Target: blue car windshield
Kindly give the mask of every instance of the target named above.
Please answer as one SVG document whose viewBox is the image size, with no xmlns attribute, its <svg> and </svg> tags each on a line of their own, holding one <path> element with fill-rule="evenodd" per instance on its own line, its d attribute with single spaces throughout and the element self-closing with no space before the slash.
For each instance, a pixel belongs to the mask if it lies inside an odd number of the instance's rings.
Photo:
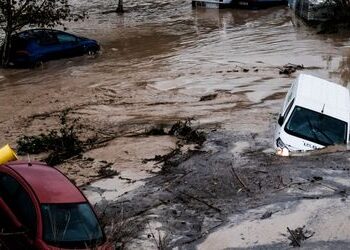
<svg viewBox="0 0 350 250">
<path fill-rule="evenodd" d="M 347 123 L 338 119 L 304 108 L 296 106 L 287 124 L 286 123 L 285 131 L 290 134 L 310 141 L 325 146 L 340 144 L 346 143 L 347 139 Z"/>
<path fill-rule="evenodd" d="M 43 204 L 41 208 L 43 224 L 43 237 L 44 241 L 54 246 L 66 248 L 88 247 L 93 247 L 103 242 L 104 238 L 101 228 L 93 211 L 88 203 L 76 203 L 74 204 Z"/>
</svg>

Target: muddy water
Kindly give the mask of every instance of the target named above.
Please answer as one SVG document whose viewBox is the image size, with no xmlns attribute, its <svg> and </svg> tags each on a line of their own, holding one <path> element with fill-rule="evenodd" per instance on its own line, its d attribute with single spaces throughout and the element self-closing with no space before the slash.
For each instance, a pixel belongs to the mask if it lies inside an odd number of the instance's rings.
<svg viewBox="0 0 350 250">
<path fill-rule="evenodd" d="M 105 146 L 84 153 L 85 160 L 73 159 L 62 165 L 61 169 L 80 185 L 98 178 L 97 171 L 101 161 L 111 162 L 122 178 L 101 181 L 91 185 L 86 191 L 93 202 L 103 199 L 116 200 L 125 193 L 144 185 L 146 179 L 154 169 L 153 165 L 142 163 L 143 159 L 168 152 L 176 146 L 176 139 L 164 137 L 134 137 L 146 129 L 159 124 L 169 126 L 178 120 L 193 117 L 196 124 L 209 134 L 210 139 L 205 146 L 206 152 L 216 153 L 225 151 L 238 162 L 245 151 L 257 151 L 267 155 L 271 154 L 273 126 L 284 95 L 297 73 L 290 76 L 279 75 L 278 67 L 288 63 L 303 64 L 306 68 L 305 72 L 326 78 L 347 86 L 350 79 L 350 34 L 319 35 L 295 18 L 285 6 L 257 11 L 241 10 L 193 10 L 189 1 L 141 1 L 125 1 L 126 13 L 122 16 L 104 12 L 115 8 L 115 1 L 74 1 L 76 8 L 90 11 L 90 18 L 84 22 L 67 24 L 70 32 L 98 40 L 103 48 L 97 57 L 82 57 L 45 63 L 42 67 L 35 69 L 12 69 L 0 71 L 0 128 L 1 134 L 0 145 L 10 142 L 13 146 L 21 134 L 37 134 L 56 127 L 59 112 L 67 108 L 71 108 L 70 118 L 79 118 L 85 129 L 81 136 L 96 135 L 112 139 Z M 199 102 L 202 95 L 217 93 L 216 99 Z M 244 245 L 223 244 L 223 247 L 240 247 Z M 210 238 L 202 247 L 211 246 L 212 242 Z"/>
<path fill-rule="evenodd" d="M 137 120 L 167 120 L 180 117 L 195 116 L 203 123 L 218 123 L 225 126 L 231 126 L 231 122 L 223 122 L 236 106 L 258 104 L 259 109 L 274 99 L 281 99 L 291 82 L 290 78 L 279 76 L 277 67 L 287 63 L 303 64 L 310 68 L 309 72 L 338 82 L 345 85 L 349 80 L 349 40 L 347 35 L 338 35 L 324 36 L 316 35 L 291 15 L 288 8 L 280 7 L 258 11 L 236 10 L 193 10 L 188 1 L 173 1 L 169 4 L 162 1 L 141 1 L 126 3 L 127 13 L 123 16 L 102 13 L 114 8 L 114 1 L 75 1 L 76 8 L 90 11 L 90 18 L 84 22 L 68 24 L 69 30 L 74 33 L 96 39 L 100 42 L 103 48 L 102 53 L 96 58 L 83 57 L 47 63 L 41 68 L 33 70 L 2 70 L 0 78 L 1 126 L 9 130 L 0 142 L 13 141 L 16 132 L 9 128 L 18 125 L 23 130 L 22 122 L 17 121 L 19 116 L 25 117 L 35 113 L 50 112 L 67 107 L 85 106 L 78 113 L 89 119 L 101 119 L 107 122 Z M 208 103 L 198 103 L 197 98 L 204 94 L 221 90 L 218 100 Z M 260 124 L 259 117 L 255 117 L 257 122 L 247 120 L 251 126 L 264 130 L 264 125 Z M 127 104 L 104 106 L 106 102 L 118 103 L 122 102 Z M 250 72 L 244 73 L 242 68 L 247 68 Z M 263 117 L 266 113 L 259 111 Z"/>
</svg>

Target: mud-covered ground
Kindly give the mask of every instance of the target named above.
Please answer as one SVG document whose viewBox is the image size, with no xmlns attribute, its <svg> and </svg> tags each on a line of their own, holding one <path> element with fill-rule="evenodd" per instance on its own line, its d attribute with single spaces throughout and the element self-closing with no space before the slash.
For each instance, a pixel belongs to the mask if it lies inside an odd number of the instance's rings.
<svg viewBox="0 0 350 250">
<path fill-rule="evenodd" d="M 346 148 L 334 148 L 319 152 L 285 158 L 274 156 L 272 137 L 277 115 L 286 91 L 299 72 L 289 75 L 279 75 L 279 67 L 288 63 L 303 64 L 306 72 L 335 81 L 347 87 L 350 77 L 350 34 L 318 35 L 295 18 L 285 6 L 256 11 L 242 10 L 192 10 L 189 0 L 167 2 L 152 0 L 134 2 L 124 1 L 127 12 L 122 16 L 101 12 L 115 8 L 115 1 L 76 1 L 75 6 L 90 11 L 90 18 L 82 23 L 67 24 L 70 32 L 99 40 L 103 49 L 96 57 L 82 57 L 46 63 L 43 67 L 35 69 L 9 69 L 0 71 L 0 145 L 9 143 L 15 147 L 17 139 L 22 135 L 36 135 L 58 127 L 59 116 L 63 110 L 70 109 L 68 119 L 82 125 L 79 134 L 80 139 L 97 138 L 98 143 L 85 151 L 81 157 L 72 157 L 58 167 L 80 186 L 92 202 L 107 208 L 107 214 L 135 220 L 140 226 L 138 234 L 126 246 L 132 249 L 154 249 L 157 243 L 152 236 L 160 233 L 168 246 L 181 249 L 272 248 L 291 248 L 287 227 L 294 229 L 303 226 L 316 234 L 300 244 L 306 248 L 345 248 L 350 241 L 349 228 L 350 215 L 347 194 L 349 187 L 349 154 Z M 177 121 L 193 118 L 192 126 L 206 133 L 207 140 L 199 147 L 172 135 L 145 135 L 153 127 L 164 127 L 167 132 Z M 177 154 L 165 162 L 146 160 L 172 152 L 179 144 L 183 145 Z M 100 169 L 110 165 L 119 175 L 104 179 Z M 43 155 L 31 155 L 30 159 L 42 159 Z"/>
</svg>

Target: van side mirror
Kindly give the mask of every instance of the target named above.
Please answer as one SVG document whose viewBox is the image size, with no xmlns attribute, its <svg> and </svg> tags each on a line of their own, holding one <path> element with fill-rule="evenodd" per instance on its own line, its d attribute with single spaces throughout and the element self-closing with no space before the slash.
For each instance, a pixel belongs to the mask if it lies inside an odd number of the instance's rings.
<svg viewBox="0 0 350 250">
<path fill-rule="evenodd" d="M 284 122 L 284 118 L 281 114 L 278 119 L 278 123 L 281 127 L 282 126 Z"/>
</svg>

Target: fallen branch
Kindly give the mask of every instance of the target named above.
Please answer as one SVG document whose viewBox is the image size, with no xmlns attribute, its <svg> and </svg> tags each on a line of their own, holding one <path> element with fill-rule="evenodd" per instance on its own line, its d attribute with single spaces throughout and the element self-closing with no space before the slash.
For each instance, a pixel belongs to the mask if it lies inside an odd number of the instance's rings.
<svg viewBox="0 0 350 250">
<path fill-rule="evenodd" d="M 290 245 L 294 247 L 299 247 L 301 246 L 301 242 L 306 240 L 314 236 L 315 232 L 312 232 L 308 230 L 305 230 L 305 226 L 301 227 L 299 227 L 294 230 L 291 230 L 288 226 L 287 229 L 290 234 L 291 235 L 287 238 L 292 241 L 291 242 Z M 307 233 L 308 235 L 308 236 L 306 235 Z"/>
<path fill-rule="evenodd" d="M 251 191 L 247 186 L 241 179 L 235 171 L 233 167 L 231 167 L 231 170 L 234 177 L 238 180 L 241 185 L 246 191 L 251 192 Z"/>
<path fill-rule="evenodd" d="M 293 241 L 299 248 L 301 246 L 299 241 L 297 239 L 293 232 L 291 231 L 289 227 L 287 227 L 288 232 L 289 232 L 293 239 Z"/>
<path fill-rule="evenodd" d="M 189 197 L 193 199 L 206 205 L 216 211 L 220 213 L 222 212 L 222 210 L 210 204 L 205 201 L 194 196 L 186 193 L 184 192 L 179 192 L 182 193 L 184 195 Z"/>
<path fill-rule="evenodd" d="M 188 197 L 204 204 L 210 208 L 220 213 L 222 212 L 222 210 L 216 207 L 201 199 L 189 194 L 185 192 L 179 191 L 179 193 Z M 171 193 L 173 193 L 172 191 L 167 188 L 165 190 Z"/>
</svg>

